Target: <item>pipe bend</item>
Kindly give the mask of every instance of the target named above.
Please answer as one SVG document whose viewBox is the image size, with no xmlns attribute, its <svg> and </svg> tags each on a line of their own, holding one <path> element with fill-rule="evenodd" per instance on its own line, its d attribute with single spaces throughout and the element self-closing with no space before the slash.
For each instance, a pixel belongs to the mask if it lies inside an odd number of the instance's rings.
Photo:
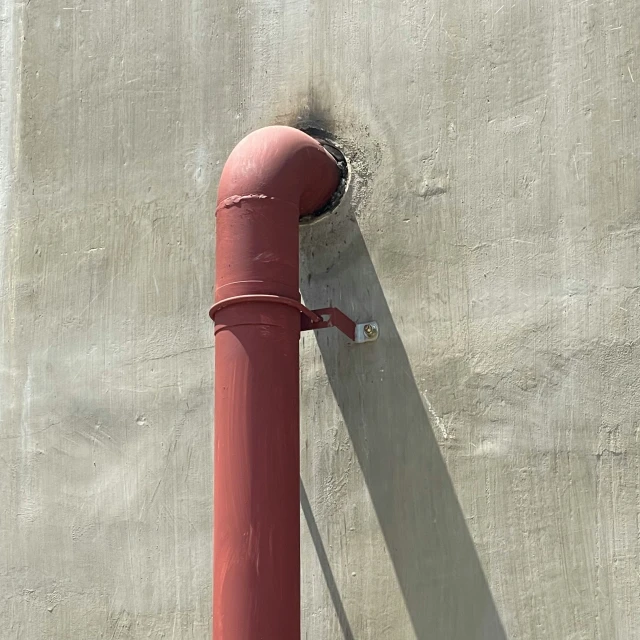
<svg viewBox="0 0 640 640">
<path fill-rule="evenodd" d="M 226 161 L 219 184 L 217 207 L 228 207 L 249 198 L 260 198 L 281 200 L 295 205 L 301 216 L 314 212 L 327 203 L 338 186 L 340 178 L 340 171 L 334 158 L 313 138 L 300 130 L 286 126 L 268 126 L 251 133 L 238 143 Z"/>
</svg>

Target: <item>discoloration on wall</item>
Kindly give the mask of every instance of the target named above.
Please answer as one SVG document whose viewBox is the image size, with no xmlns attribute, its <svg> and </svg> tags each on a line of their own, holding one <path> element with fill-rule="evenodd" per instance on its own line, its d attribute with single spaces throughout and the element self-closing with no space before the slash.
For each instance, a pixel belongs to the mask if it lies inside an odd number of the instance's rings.
<svg viewBox="0 0 640 640">
<path fill-rule="evenodd" d="M 635 2 L 467 2 L 261 1 L 129 3 L 88 0 L 1 2 L 0 154 L 2 282 L 0 559 L 0 623 L 10 638 L 209 638 L 211 626 L 211 511 L 212 329 L 206 314 L 212 298 L 215 187 L 226 156 L 243 134 L 266 124 L 315 124 L 333 133 L 352 163 L 352 184 L 339 213 L 302 232 L 302 293 L 309 306 L 339 306 L 358 320 L 378 320 L 382 333 L 378 343 L 355 348 L 333 331 L 302 337 L 303 639 L 386 638 L 506 639 L 635 638 L 640 622 L 636 600 L 640 587 L 640 480 L 638 354 L 639 53 L 640 29 Z"/>
</svg>

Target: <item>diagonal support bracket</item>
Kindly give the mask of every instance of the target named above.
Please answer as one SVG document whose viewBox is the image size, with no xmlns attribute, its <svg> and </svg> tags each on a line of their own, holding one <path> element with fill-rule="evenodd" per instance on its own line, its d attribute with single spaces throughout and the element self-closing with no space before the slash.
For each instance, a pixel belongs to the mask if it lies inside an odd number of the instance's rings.
<svg viewBox="0 0 640 640">
<path fill-rule="evenodd" d="M 300 331 L 316 330 L 333 327 L 338 329 L 355 343 L 365 343 L 377 341 L 379 334 L 379 325 L 374 321 L 363 323 L 356 323 L 340 310 L 334 307 L 310 310 L 299 301 L 282 296 L 266 294 L 253 294 L 230 297 L 216 303 L 208 313 L 213 321 L 220 310 L 234 305 L 252 303 L 266 303 L 279 304 L 295 308 L 300 312 L 301 324 Z"/>
<path fill-rule="evenodd" d="M 377 340 L 379 336 L 379 328 L 377 322 L 356 323 L 339 309 L 334 307 L 319 309 L 313 310 L 312 313 L 316 315 L 318 319 L 316 320 L 307 315 L 301 315 L 301 331 L 314 330 L 335 327 L 357 344 L 372 342 Z"/>
</svg>

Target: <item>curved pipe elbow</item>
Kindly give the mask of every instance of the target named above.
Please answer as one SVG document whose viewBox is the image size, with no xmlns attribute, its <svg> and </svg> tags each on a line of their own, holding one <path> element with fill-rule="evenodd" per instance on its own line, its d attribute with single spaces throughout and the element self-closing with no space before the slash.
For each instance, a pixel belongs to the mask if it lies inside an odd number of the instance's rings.
<svg viewBox="0 0 640 640">
<path fill-rule="evenodd" d="M 226 161 L 219 184 L 217 208 L 234 204 L 249 197 L 258 197 L 272 198 L 295 205 L 302 217 L 319 209 L 327 203 L 337 188 L 340 180 L 340 171 L 334 158 L 314 139 L 302 131 L 286 126 L 270 126 L 252 132 L 238 143 Z"/>
</svg>

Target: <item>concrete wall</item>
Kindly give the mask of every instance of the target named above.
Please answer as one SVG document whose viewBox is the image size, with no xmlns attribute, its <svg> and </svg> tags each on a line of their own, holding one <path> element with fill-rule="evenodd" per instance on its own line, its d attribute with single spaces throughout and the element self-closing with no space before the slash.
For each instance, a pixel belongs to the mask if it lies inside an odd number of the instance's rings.
<svg viewBox="0 0 640 640">
<path fill-rule="evenodd" d="M 333 132 L 352 161 L 353 182 L 345 203 L 333 220 L 303 231 L 302 294 L 309 305 L 337 304 L 360 320 L 377 319 L 384 335 L 376 346 L 354 347 L 335 332 L 303 336 L 302 423 L 303 639 L 538 640 L 635 639 L 640 630 L 640 507 L 639 328 L 640 21 L 635 0 L 479 0 L 148 0 L 0 0 L 0 253 L 1 269 L 0 627 L 2 638 L 21 640 L 207 639 L 210 635 L 212 328 L 206 313 L 212 295 L 215 186 L 225 157 L 242 135 L 265 124 L 310 121 Z"/>
</svg>

